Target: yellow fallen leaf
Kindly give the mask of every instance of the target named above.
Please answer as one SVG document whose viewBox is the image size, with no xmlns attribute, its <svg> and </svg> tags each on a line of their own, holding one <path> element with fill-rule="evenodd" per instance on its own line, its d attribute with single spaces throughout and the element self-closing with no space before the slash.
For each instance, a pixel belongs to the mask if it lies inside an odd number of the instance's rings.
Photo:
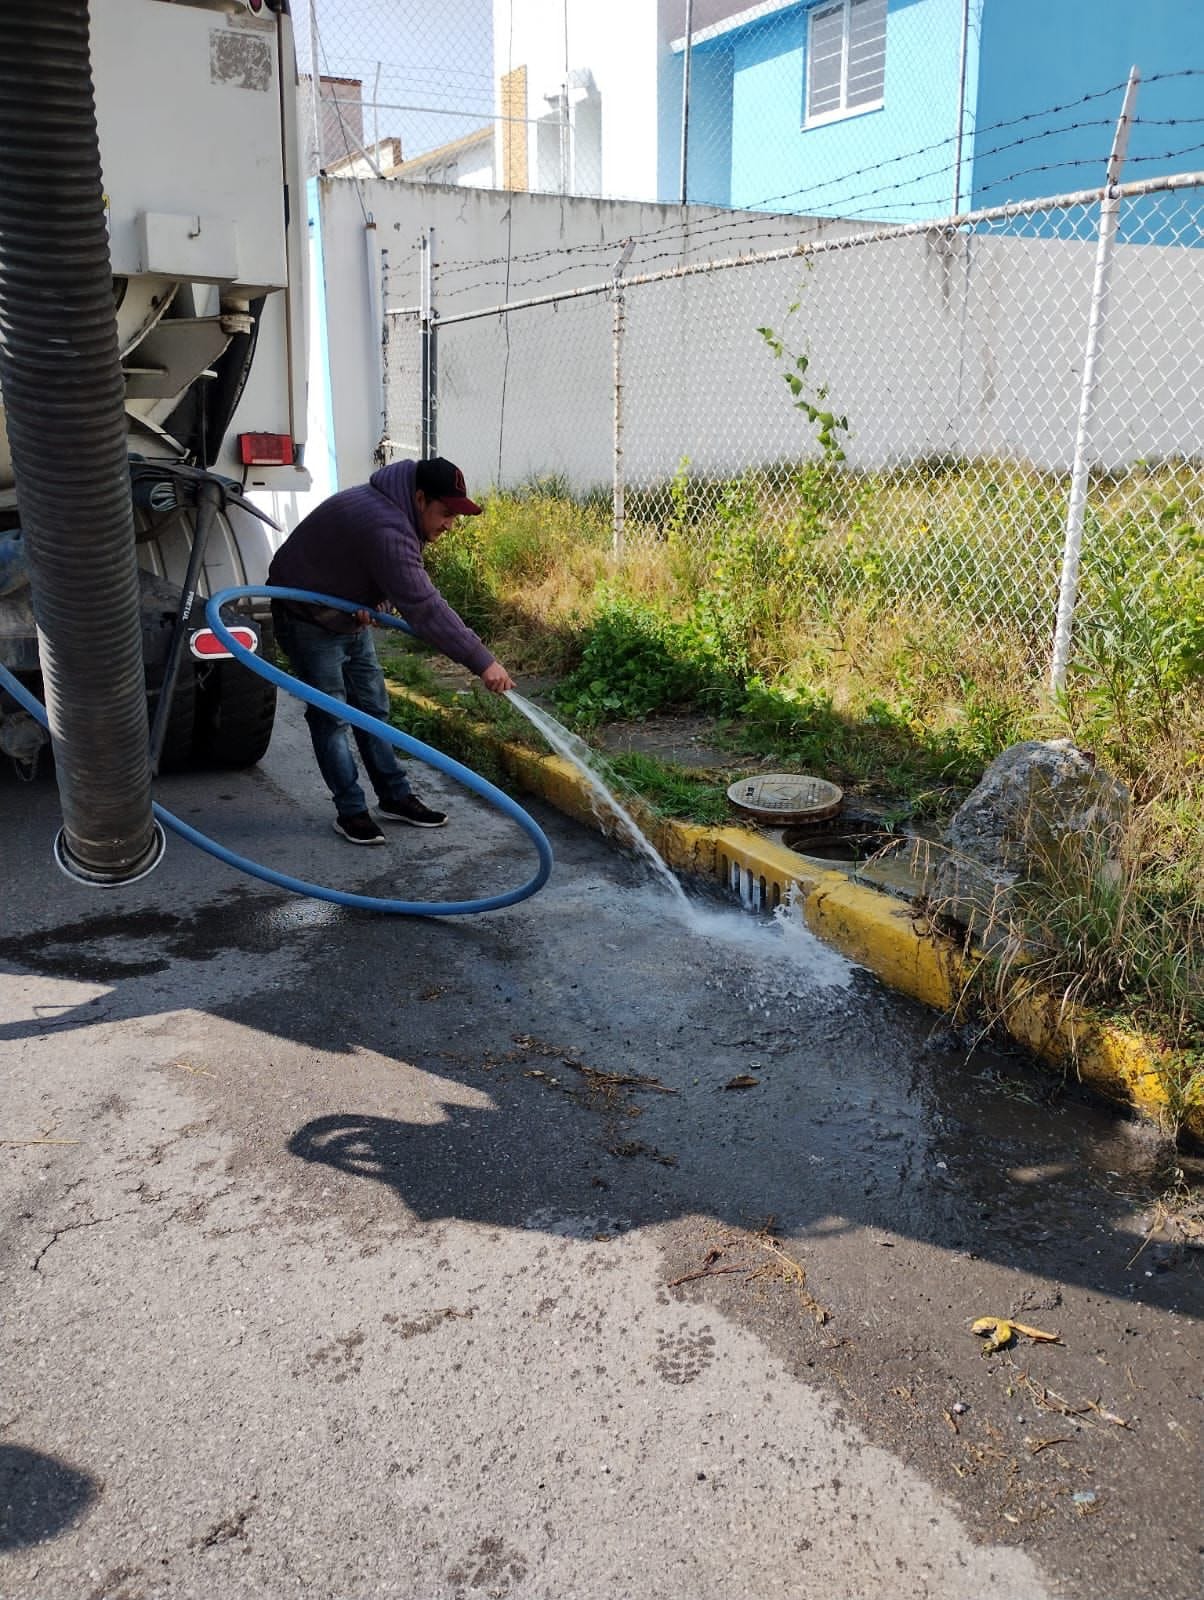
<svg viewBox="0 0 1204 1600">
<path fill-rule="evenodd" d="M 983 1352 L 984 1355 L 989 1355 L 1011 1344 L 1015 1336 L 1015 1330 L 1012 1324 L 1004 1319 L 989 1317 L 982 1317 L 973 1322 L 971 1329 L 972 1333 L 987 1339 Z"/>
<path fill-rule="evenodd" d="M 1060 1336 L 1057 1332 L 1050 1333 L 1018 1322 L 1012 1322 L 1012 1326 L 1016 1332 L 1024 1335 L 1035 1342 L 1054 1342 L 1061 1343 Z"/>
<path fill-rule="evenodd" d="M 1036 1342 L 1061 1342 L 1059 1334 L 1047 1332 L 1022 1323 L 1003 1318 L 983 1317 L 974 1321 L 971 1327 L 972 1333 L 987 1339 L 983 1354 L 990 1354 L 1011 1344 L 1018 1333 Z"/>
</svg>

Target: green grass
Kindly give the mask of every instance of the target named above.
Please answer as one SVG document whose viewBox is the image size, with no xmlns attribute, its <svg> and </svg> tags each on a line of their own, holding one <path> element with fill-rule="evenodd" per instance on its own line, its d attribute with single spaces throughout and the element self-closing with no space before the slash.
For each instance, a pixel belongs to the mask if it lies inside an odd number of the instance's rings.
<svg viewBox="0 0 1204 1600">
<path fill-rule="evenodd" d="M 608 757 L 606 765 L 617 789 L 625 789 L 635 794 L 659 817 L 678 819 L 711 826 L 718 826 L 730 820 L 730 807 L 726 794 L 726 785 L 695 774 L 673 763 L 640 752 L 629 752 Z"/>
<path fill-rule="evenodd" d="M 975 987 L 989 1014 L 1004 1015 L 1017 960 L 1026 983 L 1035 981 L 1071 1003 L 1087 1007 L 1106 1019 L 1146 1035 L 1169 1053 L 1161 1067 L 1171 1125 L 1180 1124 L 1187 1109 L 1204 1099 L 1204 905 L 1198 880 L 1192 882 L 1179 865 L 1169 868 L 1158 860 L 1158 847 L 1142 849 L 1141 841 L 1152 815 L 1140 812 L 1127 831 L 1118 858 L 1107 859 L 1091 840 L 1072 841 L 1036 875 L 1018 885 L 1001 931 L 1015 942 L 1007 955 L 983 956 Z"/>
<path fill-rule="evenodd" d="M 440 682 L 430 665 L 431 657 L 429 648 L 416 639 L 411 639 L 394 632 L 374 634 L 374 641 L 378 657 L 387 677 L 397 685 L 414 690 L 431 698 L 450 700 L 451 695 Z"/>
</svg>

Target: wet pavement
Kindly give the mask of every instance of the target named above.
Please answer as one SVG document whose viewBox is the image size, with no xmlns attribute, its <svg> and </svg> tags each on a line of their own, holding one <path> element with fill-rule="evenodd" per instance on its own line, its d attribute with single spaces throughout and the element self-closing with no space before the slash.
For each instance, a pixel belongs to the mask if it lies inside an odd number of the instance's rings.
<svg viewBox="0 0 1204 1600">
<path fill-rule="evenodd" d="M 55 790 L 0 775 L 4 912 L 0 936 L 0 1306 L 0 1594 L 7 1600 L 151 1596 L 646 1597 L 1198 1597 L 1204 1289 L 1190 1164 L 1154 1135 L 1006 1056 L 981 1051 L 789 927 L 770 926 L 710 901 L 699 927 L 677 923 L 638 865 L 543 809 L 558 865 L 544 893 L 503 913 L 440 923 L 375 917 L 291 899 L 171 841 L 165 864 L 145 883 L 104 894 L 70 885 L 51 865 Z M 448 830 L 391 834 L 388 850 L 354 851 L 334 837 L 296 718 L 288 715 L 260 773 L 170 779 L 159 798 L 252 857 L 365 892 L 459 898 L 522 880 L 533 854 L 514 828 L 434 779 L 455 810 Z M 987 1315 L 1060 1335 L 985 1355 L 969 1324 Z"/>
</svg>

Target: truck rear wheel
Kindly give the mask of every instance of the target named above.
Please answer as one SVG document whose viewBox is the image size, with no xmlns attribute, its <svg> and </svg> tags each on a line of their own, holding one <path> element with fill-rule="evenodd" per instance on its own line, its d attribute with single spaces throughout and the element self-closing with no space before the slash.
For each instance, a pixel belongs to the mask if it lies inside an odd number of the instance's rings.
<svg viewBox="0 0 1204 1600">
<path fill-rule="evenodd" d="M 198 685 L 196 717 L 193 745 L 198 758 L 207 765 L 229 769 L 245 768 L 259 763 L 270 745 L 276 705 L 276 687 L 236 660 L 224 660 L 207 667 Z M 275 661 L 274 638 L 270 627 L 260 623 L 260 655 L 269 662 Z"/>
<path fill-rule="evenodd" d="M 194 738 L 197 686 L 193 660 L 186 656 L 180 665 L 159 760 L 159 772 L 182 772 L 191 765 Z M 148 717 L 153 726 L 163 673 L 159 668 L 148 680 Z"/>
</svg>

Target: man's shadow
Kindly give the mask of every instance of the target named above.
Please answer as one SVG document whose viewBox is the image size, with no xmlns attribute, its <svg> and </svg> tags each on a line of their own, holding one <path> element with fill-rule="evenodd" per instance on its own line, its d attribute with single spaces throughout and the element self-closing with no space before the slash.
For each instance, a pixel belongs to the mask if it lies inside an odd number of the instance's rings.
<svg viewBox="0 0 1204 1600">
<path fill-rule="evenodd" d="M 96 1497 L 99 1488 L 94 1478 L 52 1457 L 24 1446 L 0 1443 L 0 1552 L 11 1551 L 55 1538 L 79 1521 Z"/>
<path fill-rule="evenodd" d="M 601 1143 L 554 1104 L 546 1104 L 536 1129 L 529 1108 L 502 1092 L 489 1109 L 447 1103 L 441 1122 L 416 1124 L 364 1113 L 348 1112 L 315 1118 L 298 1129 L 287 1143 L 289 1152 L 306 1162 L 331 1168 L 352 1178 L 372 1180 L 391 1189 L 417 1219 L 424 1222 L 451 1218 L 520 1229 L 534 1226 L 537 1215 L 573 1215 L 588 1207 L 591 1213 L 609 1215 L 621 1206 L 625 1226 L 648 1220 L 639 1185 L 613 1180 L 607 1168 L 616 1166 Z"/>
<path fill-rule="evenodd" d="M 1060 1282 L 1079 1282 L 1097 1291 L 1163 1304 L 1169 1294 L 1185 1316 L 1204 1315 L 1194 1261 L 1152 1245 L 1146 1255 L 1152 1272 L 1135 1279 L 1126 1267 L 1126 1248 L 1101 1255 L 1086 1224 L 1098 1225 L 1098 1198 L 1081 1194 L 1073 1149 L 1064 1151 L 1063 1171 L 1023 1173 L 1023 1162 L 1040 1159 L 1022 1140 L 1006 1152 L 1017 1164 L 1015 1180 L 1001 1185 L 996 1169 L 982 1162 L 977 1133 L 950 1117 L 914 1152 L 903 1129 L 862 1129 L 859 1119 L 788 1089 L 768 1118 L 752 1116 L 741 1129 L 730 1110 L 716 1124 L 713 1087 L 688 1097 L 637 1088 L 625 1105 L 600 1105 L 581 1090 L 568 1067 L 541 1059 L 490 1075 L 488 1105 L 442 1102 L 440 1120 L 413 1122 L 349 1109 L 313 1118 L 289 1137 L 288 1152 L 308 1164 L 383 1186 L 420 1223 L 457 1220 L 586 1240 L 694 1216 L 711 1216 L 737 1229 L 774 1226 L 797 1237 L 879 1229 Z"/>
</svg>

